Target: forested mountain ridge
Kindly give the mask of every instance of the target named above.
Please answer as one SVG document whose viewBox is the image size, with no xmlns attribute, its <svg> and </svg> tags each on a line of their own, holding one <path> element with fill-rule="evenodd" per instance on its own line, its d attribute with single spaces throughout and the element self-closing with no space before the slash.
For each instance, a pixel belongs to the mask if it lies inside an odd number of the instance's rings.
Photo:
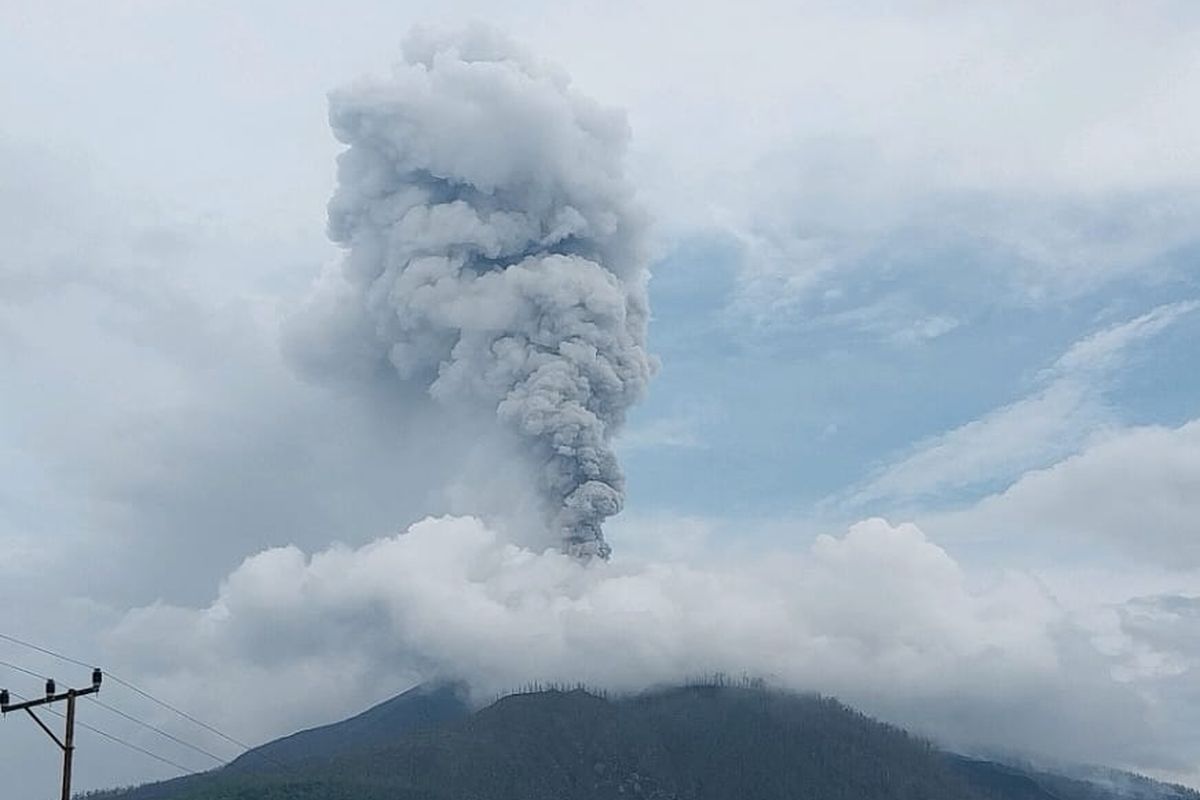
<svg viewBox="0 0 1200 800">
<path fill-rule="evenodd" d="M 466 700 L 466 688 L 453 684 L 419 685 L 344 721 L 299 732 L 273 741 L 248 751 L 230 763 L 226 769 L 232 771 L 268 771 L 282 764 L 290 764 L 308 758 L 327 758 L 357 749 L 375 747 L 392 742 L 412 731 L 433 727 L 467 717 L 471 710 Z"/>
<path fill-rule="evenodd" d="M 1133 797 L 1090 783 L 1014 767 L 948 755 L 918 737 L 855 712 L 833 699 L 749 687 L 693 686 L 611 700 L 583 691 L 547 691 L 510 695 L 471 715 L 450 689 L 401 696 L 345 722 L 279 740 L 249 754 L 224 769 L 185 779 L 96 795 L 107 800 L 693 800 L 793 800 L 1115 800 Z M 1200 800 L 1200 794 L 1147 781 L 1164 800 Z"/>
</svg>

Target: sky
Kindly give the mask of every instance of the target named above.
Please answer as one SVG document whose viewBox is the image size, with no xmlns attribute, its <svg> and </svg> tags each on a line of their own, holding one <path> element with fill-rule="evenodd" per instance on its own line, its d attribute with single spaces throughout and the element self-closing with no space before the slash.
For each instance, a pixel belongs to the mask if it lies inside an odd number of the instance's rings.
<svg viewBox="0 0 1200 800">
<path fill-rule="evenodd" d="M 1200 10 L 1192 3 L 798 3 L 456 2 L 228 3 L 14 1 L 0 13 L 0 302 L 0 631 L 101 666 L 249 744 L 347 715 L 435 675 L 468 680 L 480 700 L 529 679 L 579 680 L 626 691 L 715 671 L 758 674 L 789 688 L 826 692 L 969 753 L 1028 751 L 1050 760 L 1110 764 L 1200 786 L 1200 118 Z M 658 370 L 612 442 L 625 473 L 625 510 L 604 525 L 613 560 L 582 563 L 555 552 L 528 522 L 530 474 L 490 414 L 458 414 L 404 380 L 330 380 L 300 368 L 291 341 L 302 313 L 339 273 L 345 253 L 328 237 L 326 205 L 338 182 L 329 92 L 389 74 L 414 26 L 450 31 L 487 24 L 589 102 L 624 112 L 629 138 L 614 155 L 647 218 L 648 344 Z M 17 800 L 40 798 L 56 785 L 56 752 L 27 719 L 0 721 L 0 754 Z M 179 770 L 82 731 L 75 778 L 80 789 L 171 777 Z M 116 684 L 101 699 L 228 759 L 237 748 Z M 194 770 L 214 763 L 96 705 L 80 719 Z M 70 684 L 87 671 L 0 639 L 0 660 Z M 40 681 L 0 665 L 0 685 L 34 695 Z"/>
</svg>

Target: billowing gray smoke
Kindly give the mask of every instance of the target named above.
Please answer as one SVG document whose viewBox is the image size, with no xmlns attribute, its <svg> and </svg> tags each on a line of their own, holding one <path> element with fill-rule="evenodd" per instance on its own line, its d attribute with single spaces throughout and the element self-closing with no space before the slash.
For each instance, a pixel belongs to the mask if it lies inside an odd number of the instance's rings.
<svg viewBox="0 0 1200 800">
<path fill-rule="evenodd" d="M 403 62 L 388 81 L 361 84 L 331 94 L 330 119 L 336 137 L 349 147 L 338 160 L 338 187 L 329 205 L 329 235 L 346 250 L 342 267 L 352 306 L 401 378 L 426 386 L 433 397 L 451 404 L 482 402 L 529 447 L 539 467 L 538 486 L 548 521 L 571 554 L 607 557 L 601 523 L 623 507 L 623 477 L 610 443 L 629 406 L 644 392 L 652 367 L 644 345 L 648 313 L 641 245 L 642 222 L 621 169 L 628 132 L 624 116 L 573 92 L 566 77 L 487 29 L 476 28 L 451 38 L 416 32 L 405 44 Z"/>
</svg>

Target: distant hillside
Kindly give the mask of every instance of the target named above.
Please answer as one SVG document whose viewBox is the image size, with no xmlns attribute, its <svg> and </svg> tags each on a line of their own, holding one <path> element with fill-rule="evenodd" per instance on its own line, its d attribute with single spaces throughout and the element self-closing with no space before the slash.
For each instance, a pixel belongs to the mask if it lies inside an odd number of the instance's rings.
<svg viewBox="0 0 1200 800">
<path fill-rule="evenodd" d="M 415 687 L 346 720 L 292 734 L 247 751 L 222 769 L 120 791 L 92 793 L 89 797 L 129 800 L 169 800 L 179 797 L 190 797 L 197 787 L 210 787 L 215 784 L 242 783 L 233 777 L 256 773 L 278 773 L 306 761 L 310 770 L 318 763 L 350 751 L 375 748 L 396 742 L 408 733 L 437 726 L 467 717 L 470 713 L 463 687 L 451 684 L 436 684 Z"/>
<path fill-rule="evenodd" d="M 452 688 L 406 694 L 347 721 L 288 737 L 253 751 L 221 771 L 102 795 L 107 800 L 726 800 L 951 800 L 1112 800 L 1131 797 L 1088 783 L 992 763 L 950 756 L 902 730 L 872 720 L 831 699 L 750 688 L 703 686 L 659 691 L 611 701 L 583 691 L 515 694 L 469 716 Z M 1199 794 L 1157 795 L 1175 800 L 1200 800 Z"/>
<path fill-rule="evenodd" d="M 470 709 L 465 700 L 465 688 L 454 685 L 441 684 L 432 686 L 418 686 L 347 720 L 296 733 L 251 750 L 230 763 L 226 769 L 233 772 L 262 771 L 308 759 L 328 758 L 359 749 L 376 747 L 397 741 L 404 735 L 413 731 L 434 727 L 469 716 Z"/>
<path fill-rule="evenodd" d="M 1116 770 L 1078 767 L 1071 770 L 1071 775 L 1058 774 L 1026 765 L 1006 764 L 957 756 L 948 756 L 975 789 L 989 796 L 1009 800 L 1200 800 L 1200 794 L 1185 787 L 1158 782 L 1142 776 Z"/>
</svg>

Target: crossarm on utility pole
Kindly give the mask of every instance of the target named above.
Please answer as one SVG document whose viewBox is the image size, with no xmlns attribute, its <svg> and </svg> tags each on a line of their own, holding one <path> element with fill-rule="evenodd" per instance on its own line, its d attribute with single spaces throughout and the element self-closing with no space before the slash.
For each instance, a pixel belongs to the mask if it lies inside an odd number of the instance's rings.
<svg viewBox="0 0 1200 800">
<path fill-rule="evenodd" d="M 100 684 L 95 684 L 85 689 L 68 691 L 14 704 L 6 704 L 0 707 L 0 712 L 5 713 L 22 710 L 66 700 L 73 694 L 77 697 L 97 693 L 100 689 Z"/>
<path fill-rule="evenodd" d="M 61 800 L 71 800 L 70 793 L 74 744 L 74 735 L 76 702 L 78 697 L 99 692 L 103 677 L 100 669 L 95 668 L 92 674 L 92 686 L 79 690 L 73 689 L 57 694 L 55 682 L 48 679 L 46 686 L 46 696 L 38 699 L 28 700 L 15 704 L 9 704 L 10 695 L 6 689 L 0 689 L 0 716 L 12 711 L 24 710 L 55 743 L 63 753 L 62 782 Z M 65 716 L 65 736 L 62 740 L 34 713 L 33 708 L 42 705 L 51 704 L 63 700 L 67 701 L 67 712 Z"/>
</svg>

